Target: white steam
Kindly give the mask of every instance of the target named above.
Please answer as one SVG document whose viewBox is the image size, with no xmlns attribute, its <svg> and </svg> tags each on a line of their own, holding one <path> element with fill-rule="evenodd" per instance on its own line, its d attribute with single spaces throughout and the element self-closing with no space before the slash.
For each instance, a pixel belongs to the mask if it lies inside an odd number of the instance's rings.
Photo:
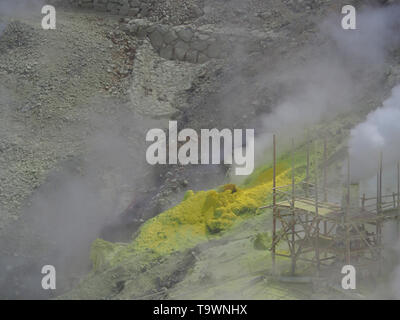
<svg viewBox="0 0 400 320">
<path fill-rule="evenodd" d="M 352 163 L 357 163 L 353 167 L 352 177 L 358 180 L 364 177 L 369 177 L 373 175 L 377 172 L 379 155 L 382 151 L 385 166 L 389 166 L 394 164 L 400 160 L 400 87 L 399 85 L 392 90 L 392 96 L 383 103 L 383 106 L 372 112 L 368 115 L 366 121 L 358 125 L 351 131 L 351 135 L 349 143 L 349 149 Z"/>
<path fill-rule="evenodd" d="M 398 26 L 400 19 L 400 6 L 389 7 L 358 10 L 358 20 L 357 30 L 342 30 L 339 15 L 326 20 L 320 25 L 321 29 L 320 38 L 325 39 L 320 46 L 312 45 L 309 51 L 303 52 L 304 57 L 303 61 L 296 61 L 291 65 L 287 61 L 284 67 L 280 66 L 274 79 L 282 85 L 288 94 L 281 96 L 280 101 L 263 120 L 263 133 L 259 137 L 257 146 L 264 145 L 263 149 L 258 149 L 258 156 L 263 155 L 270 146 L 270 133 L 277 133 L 280 140 L 287 138 L 296 137 L 303 134 L 305 129 L 323 120 L 331 119 L 339 114 L 354 110 L 354 106 L 359 105 L 362 97 L 368 96 L 374 83 L 378 83 L 383 75 L 382 71 L 391 50 L 400 44 L 400 37 L 398 31 Z M 372 134 L 372 128 L 364 135 L 369 135 L 376 139 L 380 139 L 378 134 Z M 368 144 L 372 145 L 383 143 L 378 141 Z M 386 103 L 393 104 L 393 98 Z M 356 147 L 353 143 L 353 152 Z M 360 130 L 366 130 L 363 126 Z"/>
<path fill-rule="evenodd" d="M 45 0 L 0 0 L 0 36 L 2 35 L 11 19 L 15 19 L 22 20 L 27 17 L 32 17 L 32 16 L 36 17 L 40 20 L 41 13 L 41 9 L 45 4 Z"/>
<path fill-rule="evenodd" d="M 28 14 L 30 15 L 35 12 L 39 14 L 41 7 L 45 4 L 45 0 L 0 0 L 0 15 L 4 15 L 11 16 L 15 18 L 23 16 Z"/>
<path fill-rule="evenodd" d="M 342 52 L 348 59 L 355 59 L 367 63 L 379 63 L 384 61 L 387 51 L 400 43 L 400 33 L 398 33 L 400 21 L 400 6 L 395 5 L 381 8 L 367 8 L 357 13 L 357 30 L 343 30 L 336 19 L 330 19 L 324 23 L 323 28 L 332 38 L 335 42 L 338 50 Z"/>
</svg>

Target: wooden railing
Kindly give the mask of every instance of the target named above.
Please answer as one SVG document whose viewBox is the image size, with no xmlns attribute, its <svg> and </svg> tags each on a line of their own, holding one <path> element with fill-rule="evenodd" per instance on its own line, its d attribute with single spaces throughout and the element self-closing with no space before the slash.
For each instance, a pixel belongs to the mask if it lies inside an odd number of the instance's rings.
<svg viewBox="0 0 400 320">
<path fill-rule="evenodd" d="M 317 185 L 303 181 L 295 184 L 290 184 L 273 188 L 276 193 L 276 197 L 278 201 L 287 200 L 290 206 L 292 201 L 305 203 L 309 204 L 309 200 L 316 202 L 319 207 L 326 207 L 326 204 L 333 205 L 339 207 L 343 206 L 342 200 L 347 196 L 342 194 L 344 193 L 331 188 L 321 187 Z M 349 198 L 348 203 L 343 210 L 358 211 L 360 210 L 364 213 L 376 214 L 384 211 L 398 208 L 400 210 L 400 193 L 393 193 L 388 195 L 383 195 L 379 197 L 366 197 L 365 194 L 359 199 L 361 203 L 355 206 L 350 204 L 350 200 Z M 324 201 L 327 193 L 329 201 Z"/>
</svg>

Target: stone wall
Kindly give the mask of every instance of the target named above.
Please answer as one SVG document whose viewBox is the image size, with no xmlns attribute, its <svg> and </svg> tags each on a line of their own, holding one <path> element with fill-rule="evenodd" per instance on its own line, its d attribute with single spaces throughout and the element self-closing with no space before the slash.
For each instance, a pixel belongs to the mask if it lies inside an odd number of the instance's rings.
<svg viewBox="0 0 400 320">
<path fill-rule="evenodd" d="M 144 19 L 136 19 L 130 21 L 123 26 L 123 30 L 129 34 L 142 38 L 148 38 L 156 52 L 162 57 L 166 59 L 185 61 L 196 63 L 197 62 L 202 63 L 212 58 L 219 58 L 223 57 L 225 44 L 221 39 L 209 32 L 197 30 L 190 26 L 170 26 L 158 24 L 154 24 Z"/>
<path fill-rule="evenodd" d="M 223 58 L 237 49 L 248 52 L 257 51 L 261 51 L 267 42 L 269 37 L 267 34 L 259 32 L 255 33 L 232 29 L 216 29 L 209 26 L 196 27 L 191 25 L 172 26 L 153 23 L 145 19 L 133 19 L 126 22 L 121 26 L 122 30 L 131 35 L 141 38 L 148 38 L 156 52 L 164 59 L 185 61 L 195 63 L 202 63 L 214 58 Z"/>
<path fill-rule="evenodd" d="M 166 24 L 156 22 L 150 17 L 158 16 L 160 10 L 162 11 L 168 7 L 169 12 L 173 8 L 166 5 L 171 2 L 161 0 L 49 0 L 46 2 L 56 5 L 78 8 L 91 9 L 108 12 L 115 14 L 128 16 L 121 25 L 122 30 L 129 34 L 143 39 L 148 38 L 156 52 L 162 57 L 169 60 L 174 60 L 185 61 L 193 63 L 203 63 L 211 59 L 219 58 L 223 58 L 230 54 L 234 53 L 238 48 L 242 53 L 247 52 L 262 51 L 271 35 L 259 31 L 242 29 L 228 28 L 221 28 L 211 25 L 205 25 L 198 27 L 186 23 L 182 25 Z M 195 15 L 201 15 L 200 11 L 195 10 L 195 6 L 189 9 L 186 5 L 184 0 L 180 0 L 179 4 Z M 190 16 L 189 12 L 188 15 L 183 14 L 184 17 Z M 167 7 L 163 7 L 164 3 Z"/>
</svg>

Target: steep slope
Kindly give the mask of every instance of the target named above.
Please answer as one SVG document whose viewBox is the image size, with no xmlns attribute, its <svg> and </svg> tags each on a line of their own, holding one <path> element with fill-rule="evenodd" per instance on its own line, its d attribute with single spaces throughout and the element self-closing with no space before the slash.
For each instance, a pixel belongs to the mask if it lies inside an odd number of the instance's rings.
<svg viewBox="0 0 400 320">
<path fill-rule="evenodd" d="M 373 30 L 356 41 L 338 32 L 341 5 L 350 1 L 305 0 L 301 1 L 256 0 L 236 1 L 116 1 L 100 8 L 95 1 L 87 1 L 85 11 L 80 1 L 68 1 L 74 5 L 63 10 L 57 0 L 58 30 L 46 33 L 38 27 L 39 16 L 19 17 L 20 23 L 11 24 L 0 39 L 0 72 L 2 99 L 1 103 L 0 206 L 0 297 L 51 297 L 39 288 L 40 266 L 51 262 L 57 266 L 60 287 L 54 296 L 69 291 L 63 298 L 180 298 L 183 294 L 190 298 L 312 298 L 311 286 L 285 285 L 269 280 L 270 260 L 267 251 L 270 226 L 270 211 L 257 209 L 270 203 L 271 177 L 270 133 L 275 131 L 280 139 L 279 183 L 285 184 L 290 181 L 290 158 L 287 148 L 289 139 L 296 136 L 296 181 L 303 179 L 305 172 L 305 131 L 321 145 L 321 137 L 329 138 L 335 184 L 340 184 L 340 170 L 349 130 L 364 119 L 367 113 L 381 103 L 400 78 L 399 49 Z M 154 168 L 145 163 L 145 133 L 150 128 L 167 128 L 169 119 L 177 120 L 180 128 L 255 128 L 257 135 L 257 170 L 245 181 L 231 181 L 229 166 L 162 166 Z M 287 266 L 286 261 L 280 261 L 283 272 Z M 382 1 L 371 1 L 375 6 Z"/>
</svg>

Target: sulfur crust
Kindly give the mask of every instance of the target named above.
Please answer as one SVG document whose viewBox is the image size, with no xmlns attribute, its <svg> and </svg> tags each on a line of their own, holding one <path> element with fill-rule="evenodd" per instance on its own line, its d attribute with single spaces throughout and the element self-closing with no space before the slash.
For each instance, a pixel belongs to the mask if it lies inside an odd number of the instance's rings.
<svg viewBox="0 0 400 320">
<path fill-rule="evenodd" d="M 269 165 L 256 171 L 241 187 L 231 184 L 220 187 L 216 190 L 201 191 L 195 192 L 189 189 L 181 203 L 163 212 L 146 222 L 141 228 L 136 238 L 130 244 L 113 244 L 100 239 L 96 240 L 92 245 L 91 258 L 95 270 L 108 266 L 112 266 L 124 260 L 133 254 L 138 254 L 142 252 L 150 252 L 155 256 L 161 256 L 191 248 L 200 243 L 206 241 L 231 228 L 237 224 L 259 212 L 258 208 L 268 203 L 272 193 L 272 183 L 273 168 Z M 291 158 L 285 157 L 279 160 L 277 168 L 277 185 L 286 185 L 291 183 Z M 304 180 L 304 172 L 300 167 L 304 166 L 304 154 L 296 156 L 296 181 Z"/>
</svg>

